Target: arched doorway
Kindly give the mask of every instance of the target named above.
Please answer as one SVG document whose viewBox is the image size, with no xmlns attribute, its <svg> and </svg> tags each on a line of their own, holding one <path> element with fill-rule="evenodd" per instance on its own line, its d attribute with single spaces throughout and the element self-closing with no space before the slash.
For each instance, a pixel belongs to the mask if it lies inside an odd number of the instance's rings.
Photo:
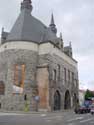
<svg viewBox="0 0 94 125">
<path fill-rule="evenodd" d="M 61 97 L 59 91 L 56 91 L 54 95 L 54 108 L 55 112 L 56 110 L 60 110 L 61 108 Z"/>
<path fill-rule="evenodd" d="M 69 91 L 68 90 L 65 92 L 65 96 L 64 105 L 64 109 L 70 109 L 71 107 L 71 100 Z"/>
</svg>

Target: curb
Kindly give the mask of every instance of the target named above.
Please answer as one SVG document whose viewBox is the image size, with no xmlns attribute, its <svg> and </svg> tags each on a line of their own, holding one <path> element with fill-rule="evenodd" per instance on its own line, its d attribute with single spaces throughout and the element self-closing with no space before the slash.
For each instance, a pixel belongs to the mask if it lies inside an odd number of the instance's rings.
<svg viewBox="0 0 94 125">
<path fill-rule="evenodd" d="M 13 113 L 18 114 L 48 114 L 53 113 L 51 114 L 62 113 L 72 111 L 74 110 L 63 110 L 61 111 L 53 111 L 49 112 L 51 111 L 43 112 L 38 111 L 40 112 L 32 112 L 34 111 L 29 112 L 17 111 L 0 111 L 0 113 L 9 113 L 9 114 Z"/>
</svg>

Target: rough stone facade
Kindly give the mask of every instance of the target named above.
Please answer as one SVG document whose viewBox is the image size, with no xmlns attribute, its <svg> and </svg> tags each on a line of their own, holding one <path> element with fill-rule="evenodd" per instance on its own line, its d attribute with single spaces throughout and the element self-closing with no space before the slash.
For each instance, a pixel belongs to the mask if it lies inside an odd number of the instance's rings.
<svg viewBox="0 0 94 125">
<path fill-rule="evenodd" d="M 72 103 L 78 103 L 76 102 L 78 98 L 78 73 L 77 68 L 69 64 L 65 61 L 59 57 L 55 55 L 53 55 L 53 56 L 49 54 L 50 55 L 46 54 L 48 55 L 44 55 L 40 56 L 39 61 L 39 63 L 40 65 L 47 64 L 47 68 L 49 73 L 49 83 L 48 81 L 49 87 L 49 101 L 50 109 L 53 110 L 54 110 L 54 95 L 56 91 L 59 91 L 61 96 L 61 107 L 62 111 L 64 108 L 65 98 L 65 94 L 68 90 L 70 94 L 70 101 L 71 105 L 70 108 L 73 108 L 75 104 Z M 53 71 L 55 68 L 57 73 L 56 78 L 57 76 L 56 80 L 57 81 L 53 80 Z M 66 68 L 66 80 L 65 82 L 64 73 L 64 68 Z M 69 82 L 68 75 L 68 69 L 70 72 L 70 80 Z M 74 73 L 74 79 L 72 82 L 72 78 L 71 73 Z M 60 65 L 60 75 L 58 69 L 58 65 Z M 73 99 L 76 94 L 76 100 L 73 100 Z M 43 76 L 42 77 L 43 79 Z"/>
<path fill-rule="evenodd" d="M 29 102 L 31 105 L 32 106 L 31 102 L 32 98 L 33 94 L 32 96 L 32 92 L 33 90 L 32 89 L 36 87 L 36 73 L 37 69 L 36 71 L 37 61 L 37 53 L 35 52 L 23 50 L 9 50 L 7 51 L 6 51 L 2 53 L 0 53 L 0 60 L 3 60 L 0 63 L 0 71 L 1 69 L 0 76 L 0 80 L 4 82 L 5 86 L 5 93 L 4 97 L 2 94 L 1 99 L 1 104 L 3 109 L 9 110 L 13 109 L 11 110 L 23 110 L 24 108 L 25 101 L 24 100 L 24 96 L 25 92 L 27 95 L 27 99 L 28 97 Z M 24 93 L 21 95 L 14 95 L 13 92 L 14 75 L 14 65 L 17 64 L 25 64 L 26 68 L 25 69 L 25 79 L 26 83 L 24 83 Z M 28 80 L 28 85 L 27 83 Z"/>
<path fill-rule="evenodd" d="M 4 110 L 24 110 L 25 105 L 26 101 L 24 100 L 24 96 L 26 93 L 29 107 L 29 110 L 35 110 L 36 106 L 35 105 L 34 96 L 36 96 L 36 93 L 32 93 L 35 91 L 39 91 L 40 100 L 39 109 L 42 110 L 54 110 L 54 105 L 55 107 L 54 100 L 54 95 L 57 90 L 59 92 L 61 97 L 60 103 L 60 109 L 63 110 L 64 108 L 65 99 L 65 95 L 66 91 L 69 91 L 70 97 L 71 109 L 73 106 L 73 101 L 74 93 L 78 99 L 78 72 L 76 67 L 69 64 L 65 60 L 54 54 L 52 56 L 50 53 L 39 55 L 39 53 L 35 51 L 29 50 L 9 49 L 10 50 L 6 49 L 4 51 L 0 53 L 0 77 L 0 81 L 3 81 L 5 85 L 5 94 L 0 96 L 0 100 L 1 106 Z M 14 73 L 14 65 L 17 64 L 24 64 L 25 66 L 25 75 L 24 86 L 24 90 L 23 94 L 14 95 L 13 93 Z M 56 80 L 53 79 L 53 71 L 56 70 Z M 66 68 L 66 81 L 65 83 L 64 72 L 64 68 Z M 72 71 L 74 74 L 74 81 L 72 81 L 72 77 L 71 75 Z M 68 70 L 70 70 L 70 80 L 69 82 L 68 75 Z M 60 69 L 58 69 L 58 66 L 60 66 Z"/>
</svg>

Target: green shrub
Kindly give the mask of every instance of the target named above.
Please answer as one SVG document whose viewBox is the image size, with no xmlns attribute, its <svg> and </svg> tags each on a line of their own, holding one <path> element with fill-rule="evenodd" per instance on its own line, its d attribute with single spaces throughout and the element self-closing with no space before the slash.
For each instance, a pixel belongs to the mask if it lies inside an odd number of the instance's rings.
<svg viewBox="0 0 94 125">
<path fill-rule="evenodd" d="M 26 102 L 24 106 L 24 111 L 27 112 L 29 111 L 29 104 Z"/>
</svg>

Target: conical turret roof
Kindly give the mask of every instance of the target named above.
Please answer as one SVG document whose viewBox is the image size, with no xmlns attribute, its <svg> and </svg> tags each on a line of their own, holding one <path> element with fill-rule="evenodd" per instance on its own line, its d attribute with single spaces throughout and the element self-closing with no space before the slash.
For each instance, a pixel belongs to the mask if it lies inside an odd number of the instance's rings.
<svg viewBox="0 0 94 125">
<path fill-rule="evenodd" d="M 57 33 L 57 29 L 55 24 L 54 19 L 53 13 L 52 12 L 51 18 L 51 22 L 49 26 L 50 26 L 52 32 L 56 34 Z"/>
<path fill-rule="evenodd" d="M 21 4 L 21 12 L 15 23 L 10 32 L 7 38 L 7 41 L 20 41 L 18 40 L 25 41 L 39 42 L 43 42 L 45 39 L 45 41 L 50 40 L 56 39 L 56 35 L 51 31 L 49 33 L 49 28 L 46 26 L 40 21 L 34 17 L 33 17 L 31 13 L 33 6 L 32 8 L 32 4 L 31 0 L 23 0 L 23 2 Z"/>
</svg>

